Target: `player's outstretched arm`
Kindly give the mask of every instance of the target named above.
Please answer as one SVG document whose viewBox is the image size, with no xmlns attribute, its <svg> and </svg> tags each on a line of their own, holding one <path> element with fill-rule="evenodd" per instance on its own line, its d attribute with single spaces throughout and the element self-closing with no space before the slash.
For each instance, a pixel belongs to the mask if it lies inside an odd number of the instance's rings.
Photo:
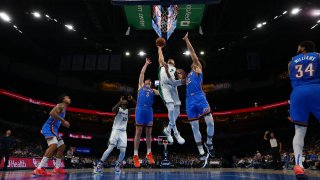
<svg viewBox="0 0 320 180">
<path fill-rule="evenodd" d="M 264 135 L 264 140 L 268 140 L 267 135 L 269 132 L 270 131 L 266 131 Z"/>
<path fill-rule="evenodd" d="M 158 57 L 159 65 L 160 66 L 164 66 L 166 63 L 164 59 L 164 56 L 162 51 L 162 47 L 158 46 L 157 45 L 158 49 L 158 53 L 159 59 Z"/>
<path fill-rule="evenodd" d="M 139 81 L 138 88 L 139 89 L 143 87 L 144 85 L 144 75 L 148 65 L 152 63 L 151 62 L 149 58 L 146 58 L 146 61 L 140 73 Z"/>
<path fill-rule="evenodd" d="M 133 97 L 132 95 L 129 95 L 128 98 L 129 101 L 132 101 L 136 106 L 137 102 Z"/>
<path fill-rule="evenodd" d="M 186 43 L 188 50 L 190 53 L 193 63 L 197 66 L 202 70 L 202 66 L 199 60 L 193 47 L 188 37 L 188 31 L 185 36 L 184 35 L 183 39 Z"/>
<path fill-rule="evenodd" d="M 156 95 L 160 95 L 160 94 L 159 90 L 155 89 L 153 89 L 154 94 Z"/>
<path fill-rule="evenodd" d="M 59 116 L 59 112 L 60 114 L 63 110 L 64 106 L 61 104 L 59 104 L 53 108 L 49 114 L 51 116 L 56 120 L 60 120 L 62 125 L 68 128 L 69 128 L 70 124 L 70 123 L 61 117 Z"/>
<path fill-rule="evenodd" d="M 136 106 L 137 102 L 130 94 L 128 97 L 128 100 L 132 101 L 132 103 L 133 101 Z M 129 114 L 134 114 L 135 113 L 135 109 L 137 108 L 129 108 L 128 110 Z"/>
<path fill-rule="evenodd" d="M 119 106 L 120 108 L 121 103 L 123 100 L 124 96 L 123 95 L 120 99 L 120 101 L 112 108 L 112 112 L 118 113 L 117 112 L 119 111 Z"/>
</svg>

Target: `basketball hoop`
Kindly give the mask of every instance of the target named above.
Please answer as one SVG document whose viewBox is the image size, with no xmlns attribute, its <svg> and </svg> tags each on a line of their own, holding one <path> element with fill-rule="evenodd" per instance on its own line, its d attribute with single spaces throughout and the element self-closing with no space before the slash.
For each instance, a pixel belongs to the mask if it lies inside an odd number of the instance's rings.
<svg viewBox="0 0 320 180">
<path fill-rule="evenodd" d="M 171 163 L 170 162 L 168 156 L 168 145 L 172 145 L 174 143 L 169 143 L 169 141 L 168 141 L 166 136 L 158 136 L 158 145 L 162 145 L 164 146 L 163 157 L 162 161 L 161 162 L 161 167 L 164 168 L 170 168 Z"/>
<path fill-rule="evenodd" d="M 163 140 L 162 143 L 164 146 L 165 152 L 167 149 L 167 145 L 169 144 L 168 140 Z"/>
</svg>

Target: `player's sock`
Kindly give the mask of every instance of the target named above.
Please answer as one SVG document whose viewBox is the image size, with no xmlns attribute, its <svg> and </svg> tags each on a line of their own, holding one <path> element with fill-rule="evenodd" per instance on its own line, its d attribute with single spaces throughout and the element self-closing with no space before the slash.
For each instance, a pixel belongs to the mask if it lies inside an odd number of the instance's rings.
<svg viewBox="0 0 320 180">
<path fill-rule="evenodd" d="M 125 156 L 126 148 L 120 148 L 120 152 L 118 160 L 119 163 L 120 161 L 120 164 L 123 160 Z"/>
<path fill-rule="evenodd" d="M 293 139 L 293 147 L 295 158 L 295 163 L 301 167 L 302 168 L 304 168 L 302 162 L 302 157 L 304 142 L 305 134 L 306 136 L 307 127 L 299 126 L 300 125 L 295 125 L 295 135 Z"/>
<path fill-rule="evenodd" d="M 203 142 L 198 142 L 196 143 L 200 154 L 201 155 L 205 154 L 204 149 L 202 143 Z"/>
<path fill-rule="evenodd" d="M 137 155 L 138 157 L 138 150 L 135 149 L 134 151 L 134 155 Z"/>
<path fill-rule="evenodd" d="M 43 157 L 40 163 L 37 168 L 40 169 L 45 166 L 48 160 L 48 158 L 47 157 Z"/>
<path fill-rule="evenodd" d="M 208 114 L 210 115 L 206 115 L 204 118 L 207 125 L 207 144 L 212 144 L 212 140 L 214 133 L 214 123 L 213 119 L 212 114 Z"/>
<path fill-rule="evenodd" d="M 114 147 L 115 146 L 109 145 L 107 149 L 108 150 L 104 150 L 106 151 L 104 152 L 102 157 L 101 160 L 103 162 L 106 160 L 112 151 Z"/>
<path fill-rule="evenodd" d="M 58 158 L 56 160 L 55 168 L 60 168 L 61 166 L 61 160 L 62 159 Z"/>
<path fill-rule="evenodd" d="M 150 153 L 151 152 L 151 148 L 147 148 L 147 153 Z"/>
</svg>

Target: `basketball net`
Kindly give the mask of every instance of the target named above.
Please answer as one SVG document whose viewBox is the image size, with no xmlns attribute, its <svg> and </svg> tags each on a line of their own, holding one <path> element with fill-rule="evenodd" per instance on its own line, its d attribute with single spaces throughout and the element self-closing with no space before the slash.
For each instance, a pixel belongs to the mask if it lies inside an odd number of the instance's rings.
<svg viewBox="0 0 320 180">
<path fill-rule="evenodd" d="M 178 5 L 171 5 L 168 7 L 165 6 L 161 8 L 161 24 L 160 22 L 161 28 L 161 32 L 163 33 L 167 33 L 169 28 L 170 29 L 171 29 L 175 20 L 177 19 L 178 13 Z M 173 14 L 168 11 L 169 8 L 173 8 Z"/>
</svg>

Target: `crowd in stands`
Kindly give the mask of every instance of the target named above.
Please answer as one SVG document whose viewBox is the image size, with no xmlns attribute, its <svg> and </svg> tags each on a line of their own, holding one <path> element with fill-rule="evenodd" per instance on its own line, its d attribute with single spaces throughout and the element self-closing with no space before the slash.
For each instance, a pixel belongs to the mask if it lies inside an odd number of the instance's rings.
<svg viewBox="0 0 320 180">
<path fill-rule="evenodd" d="M 260 153 L 258 150 L 253 156 L 249 156 L 241 158 L 238 158 L 235 156 L 232 157 L 233 167 L 238 168 L 259 168 L 270 169 L 274 168 L 271 154 L 267 152 L 265 153 Z M 307 144 L 306 144 L 304 153 L 303 154 L 302 158 L 304 167 L 313 170 L 320 169 L 320 140 L 319 140 L 314 139 Z M 294 155 L 291 150 L 290 154 L 289 152 L 282 152 L 281 156 L 282 168 L 283 169 L 293 169 L 294 165 Z"/>
</svg>

